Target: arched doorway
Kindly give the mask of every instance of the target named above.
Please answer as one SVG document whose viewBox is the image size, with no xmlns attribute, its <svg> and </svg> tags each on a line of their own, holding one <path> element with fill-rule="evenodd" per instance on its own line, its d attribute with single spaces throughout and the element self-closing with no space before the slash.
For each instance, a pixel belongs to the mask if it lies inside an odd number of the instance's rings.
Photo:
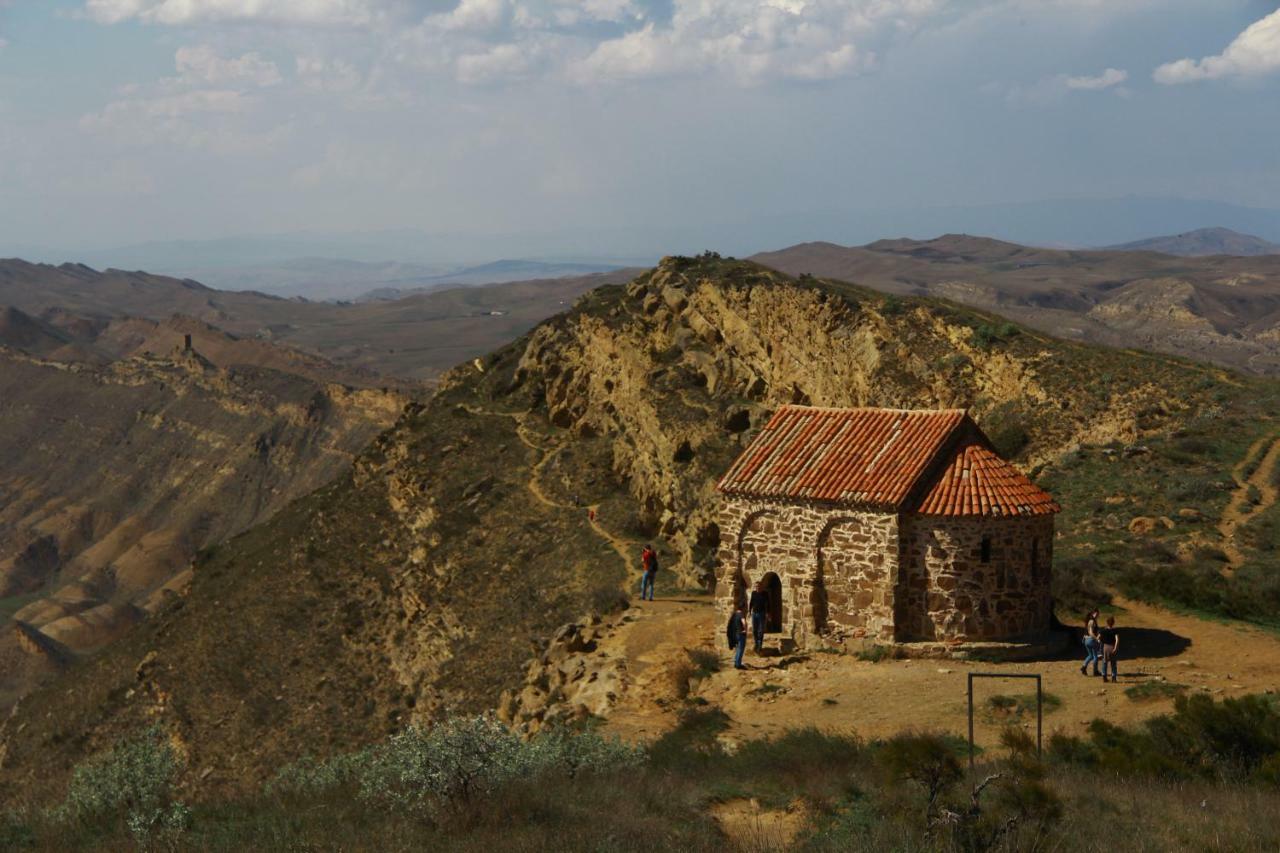
<svg viewBox="0 0 1280 853">
<path fill-rule="evenodd" d="M 766 618 L 765 633 L 780 633 L 783 629 L 782 582 L 777 574 L 769 571 L 762 579 L 769 601 L 769 607 Z"/>
</svg>

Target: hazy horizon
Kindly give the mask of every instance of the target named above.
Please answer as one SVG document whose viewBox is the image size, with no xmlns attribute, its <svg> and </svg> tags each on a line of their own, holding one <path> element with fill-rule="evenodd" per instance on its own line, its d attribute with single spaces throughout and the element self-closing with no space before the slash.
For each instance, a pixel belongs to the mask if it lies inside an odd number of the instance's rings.
<svg viewBox="0 0 1280 853">
<path fill-rule="evenodd" d="M 847 243 L 960 230 L 1024 242 L 1095 245 L 1218 224 L 1280 240 L 1271 200 L 1280 196 L 1275 147 L 1280 118 L 1259 107 L 1275 98 L 1280 62 L 1280 12 L 1273 1 L 942 0 L 593 0 L 576 4 L 554 0 L 61 0 L 51 3 L 0 1 L 0 255 L 42 250 L 86 257 L 166 243 L 334 236 L 335 257 L 461 264 L 508 258 L 633 258 L 708 248 L 743 254 L 817 238 Z"/>
</svg>

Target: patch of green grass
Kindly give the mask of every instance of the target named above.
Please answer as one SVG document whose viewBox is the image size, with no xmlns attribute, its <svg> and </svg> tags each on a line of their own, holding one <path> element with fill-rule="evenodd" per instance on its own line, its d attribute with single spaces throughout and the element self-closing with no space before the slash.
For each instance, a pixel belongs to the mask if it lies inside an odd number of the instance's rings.
<svg viewBox="0 0 1280 853">
<path fill-rule="evenodd" d="M 985 703 L 985 715 L 989 722 L 1012 721 L 1035 716 L 1037 708 L 1037 697 L 1035 693 L 1013 695 L 999 694 L 988 697 Z M 1062 705 L 1062 699 L 1055 694 L 1044 691 L 1042 695 L 1043 713 L 1047 714 L 1058 710 Z"/>
<path fill-rule="evenodd" d="M 1169 699 L 1175 699 L 1185 693 L 1187 689 L 1186 685 L 1163 681 L 1149 681 L 1127 687 L 1124 691 L 1125 696 L 1136 702 L 1148 702 Z"/>
</svg>

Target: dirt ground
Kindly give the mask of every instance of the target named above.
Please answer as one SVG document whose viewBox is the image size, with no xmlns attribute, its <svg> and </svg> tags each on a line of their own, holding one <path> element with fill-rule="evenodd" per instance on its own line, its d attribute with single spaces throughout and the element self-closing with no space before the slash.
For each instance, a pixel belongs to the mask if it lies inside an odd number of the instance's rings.
<svg viewBox="0 0 1280 853">
<path fill-rule="evenodd" d="M 997 664 L 933 659 L 861 661 L 851 654 L 823 653 L 781 655 L 774 640 L 760 656 L 748 649 L 746 671 L 735 671 L 710 599 L 694 596 L 677 596 L 638 603 L 622 617 L 601 647 L 608 656 L 626 658 L 622 692 L 605 728 L 629 740 L 650 740 L 670 729 L 687 703 L 679 696 L 690 649 L 716 649 L 722 669 L 692 683 L 688 698 L 722 708 L 733 721 L 724 738 L 730 742 L 756 738 L 803 725 L 854 732 L 868 739 L 911 729 L 938 729 L 964 735 L 967 730 L 967 673 L 1041 674 L 1045 694 L 1044 735 L 1059 731 L 1079 734 L 1094 717 L 1126 725 L 1168 710 L 1173 698 L 1138 700 L 1125 695 L 1126 687 L 1160 681 L 1221 697 L 1280 689 L 1280 637 L 1258 629 L 1206 620 L 1131 601 L 1118 600 L 1114 609 L 1120 634 L 1120 683 L 1113 684 L 1079 673 L 1082 656 L 1040 661 Z M 1002 728 L 1012 722 L 1035 733 L 1034 681 L 1017 679 L 975 680 L 975 742 L 980 746 L 995 746 Z M 987 701 L 994 695 L 1028 698 L 1024 710 L 997 710 Z"/>
</svg>

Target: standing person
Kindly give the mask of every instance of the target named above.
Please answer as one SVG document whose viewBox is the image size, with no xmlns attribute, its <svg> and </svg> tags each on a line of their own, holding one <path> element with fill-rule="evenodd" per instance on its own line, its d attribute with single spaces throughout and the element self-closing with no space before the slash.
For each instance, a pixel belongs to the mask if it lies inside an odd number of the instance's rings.
<svg viewBox="0 0 1280 853">
<path fill-rule="evenodd" d="M 730 649 L 734 650 L 734 668 L 739 670 L 748 668 L 741 663 L 746 647 L 747 629 L 745 616 L 740 606 L 737 606 L 729 619 L 726 629 L 728 644 Z"/>
<path fill-rule="evenodd" d="M 1098 670 L 1101 653 L 1097 621 L 1099 614 L 1098 610 L 1094 609 L 1086 617 L 1085 635 L 1083 639 L 1086 651 L 1086 656 L 1080 672 L 1086 675 L 1091 663 L 1093 670 L 1092 675 L 1096 677 L 1100 674 Z"/>
<path fill-rule="evenodd" d="M 1099 632 L 1102 651 L 1102 677 L 1104 682 L 1108 682 L 1108 666 L 1110 669 L 1110 681 L 1115 684 L 1118 680 L 1116 660 L 1118 651 L 1118 633 L 1115 628 L 1115 620 L 1113 616 L 1109 616 L 1106 620 L 1106 627 Z"/>
<path fill-rule="evenodd" d="M 754 650 L 758 653 L 762 651 L 768 611 L 770 602 L 769 593 L 765 590 L 763 582 L 757 581 L 750 596 L 748 608 L 751 615 L 751 623 L 754 642 Z"/>
<path fill-rule="evenodd" d="M 642 568 L 641 600 L 653 600 L 654 592 L 654 583 L 658 569 L 658 562 L 656 552 L 651 545 L 646 545 L 641 554 Z"/>
</svg>

